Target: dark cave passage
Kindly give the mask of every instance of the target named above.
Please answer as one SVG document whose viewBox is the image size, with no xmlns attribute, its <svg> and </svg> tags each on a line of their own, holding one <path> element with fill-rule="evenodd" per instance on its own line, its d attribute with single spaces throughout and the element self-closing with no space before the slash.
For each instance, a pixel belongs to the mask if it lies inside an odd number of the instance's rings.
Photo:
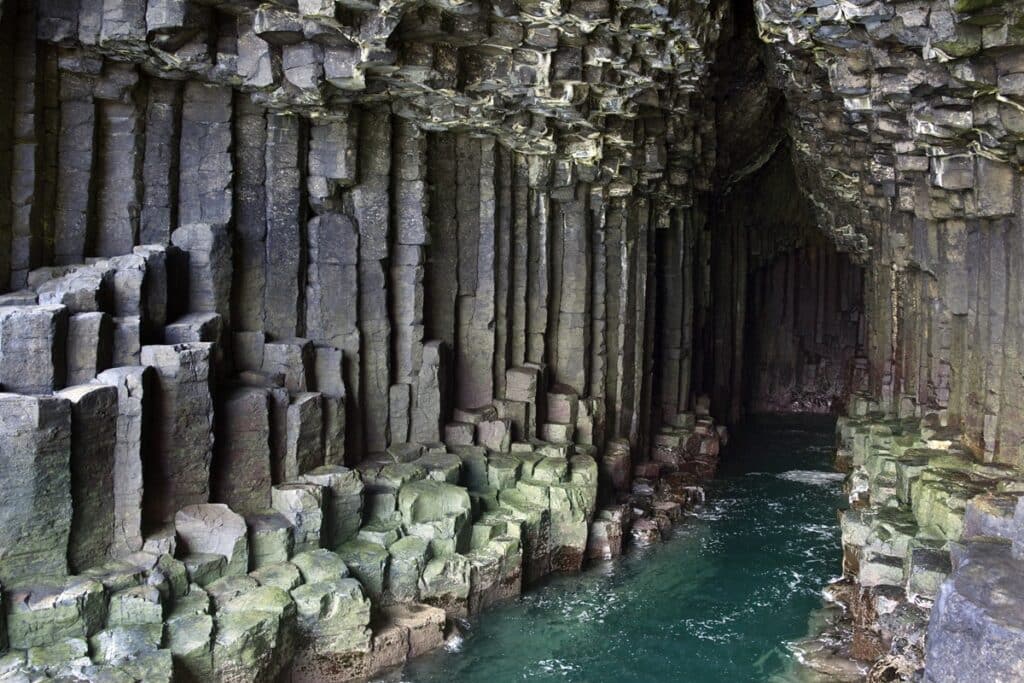
<svg viewBox="0 0 1024 683">
<path fill-rule="evenodd" d="M 751 413 L 841 413 L 850 392 L 862 386 L 865 362 L 856 360 L 864 353 L 864 271 L 821 230 L 818 212 L 801 185 L 802 178 L 794 164 L 787 100 L 772 80 L 769 56 L 759 38 L 751 3 L 739 0 L 732 3 L 714 70 L 715 169 L 707 192 L 667 230 L 656 231 L 658 278 L 653 394 L 661 418 L 670 422 L 674 414 L 692 406 L 696 396 L 708 395 L 711 413 L 732 424 Z"/>
</svg>

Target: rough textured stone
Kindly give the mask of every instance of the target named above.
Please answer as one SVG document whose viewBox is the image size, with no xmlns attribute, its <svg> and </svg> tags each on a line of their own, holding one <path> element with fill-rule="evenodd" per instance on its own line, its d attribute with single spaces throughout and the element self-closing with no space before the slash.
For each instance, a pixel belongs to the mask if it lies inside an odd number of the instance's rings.
<svg viewBox="0 0 1024 683">
<path fill-rule="evenodd" d="M 70 455 L 72 516 L 67 555 L 71 571 L 77 573 L 103 562 L 113 552 L 116 523 L 115 504 L 116 428 L 112 430 L 111 425 L 116 425 L 118 410 L 118 391 L 114 387 L 99 384 L 72 387 L 61 391 L 56 395 L 69 401 L 71 413 L 71 444 Z"/>
<path fill-rule="evenodd" d="M 142 364 L 153 366 L 157 372 L 156 391 L 158 396 L 153 424 L 151 465 L 146 471 L 146 484 L 152 494 L 144 498 L 151 519 L 169 522 L 179 508 L 187 505 L 208 502 L 210 490 L 210 465 L 212 457 L 214 415 L 210 384 L 211 343 L 191 343 L 171 346 L 147 346 L 142 349 Z"/>
<path fill-rule="evenodd" d="M 175 514 L 175 529 L 185 552 L 191 553 L 218 554 L 224 557 L 227 563 L 225 571 L 228 575 L 243 574 L 248 571 L 249 555 L 246 524 L 244 519 L 222 504 L 190 505 Z"/>
<path fill-rule="evenodd" d="M 0 505 L 0 544 L 4 549 L 0 561 L 0 582 L 8 586 L 50 575 L 67 574 L 67 549 L 72 520 L 72 481 L 69 457 L 72 440 L 72 420 L 70 403 L 67 399 L 48 397 L 32 397 L 0 393 L 0 469 L 0 480 L 5 481 L 3 501 Z"/>
</svg>

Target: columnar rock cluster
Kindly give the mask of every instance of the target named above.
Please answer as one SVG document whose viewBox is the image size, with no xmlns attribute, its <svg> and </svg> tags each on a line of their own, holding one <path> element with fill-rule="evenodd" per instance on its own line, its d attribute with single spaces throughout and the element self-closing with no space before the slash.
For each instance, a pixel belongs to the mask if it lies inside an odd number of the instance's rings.
<svg viewBox="0 0 1024 683">
<path fill-rule="evenodd" d="M 849 668 L 835 667 L 837 655 L 867 662 L 869 680 L 913 680 L 922 674 L 929 681 L 1015 680 L 1023 676 L 1024 612 L 1021 607 L 1024 566 L 1024 469 L 1004 464 L 978 462 L 963 443 L 959 431 L 941 426 L 937 415 L 889 417 L 878 411 L 878 404 L 862 396 L 852 402 L 851 416 L 839 420 L 837 466 L 850 472 L 847 482 L 850 507 L 841 513 L 844 577 L 825 591 L 848 610 L 844 618 L 824 640 L 802 644 L 806 662 L 827 673 L 849 672 Z M 852 627 L 852 638 L 837 636 Z"/>
<path fill-rule="evenodd" d="M 379 451 L 347 452 L 345 351 L 306 339 L 269 340 L 264 332 L 228 332 L 217 309 L 231 283 L 232 255 L 211 224 L 189 224 L 172 233 L 172 244 L 135 247 L 130 255 L 30 271 L 30 288 L 4 296 L 0 342 L 0 466 L 6 494 L 0 505 L 0 580 L 4 589 L 1 674 L 15 680 L 279 680 L 348 680 L 394 666 L 442 644 L 445 623 L 519 594 L 522 587 L 552 572 L 577 572 L 585 560 L 619 556 L 630 534 L 640 545 L 652 542 L 703 496 L 699 483 L 714 472 L 722 432 L 708 416 L 706 398 L 654 435 L 653 459 L 634 463 L 629 439 L 608 439 L 603 400 L 582 398 L 567 385 L 550 383 L 550 371 L 539 363 L 511 367 L 505 372 L 503 397 L 469 408 L 453 408 L 442 430 L 442 389 L 449 379 L 438 342 L 423 344 L 424 383 L 416 385 L 416 410 L 391 403 L 389 434 L 402 434 Z M 167 323 L 171 300 L 184 308 Z"/>
<path fill-rule="evenodd" d="M 126 2 L 9 2 L 1 9 L 0 44 L 13 68 L 0 76 L 0 188 L 0 438 L 2 482 L 0 675 L 16 680 L 344 680 L 373 673 L 440 646 L 450 620 L 477 612 L 554 571 L 578 571 L 585 560 L 616 557 L 627 542 L 653 543 L 703 495 L 698 483 L 713 472 L 721 437 L 702 402 L 683 396 L 653 416 L 651 393 L 653 228 L 681 210 L 701 154 L 695 122 L 672 121 L 706 75 L 704 48 L 717 31 L 713 16 L 691 24 L 651 7 L 586 6 L 562 15 L 547 7 L 277 3 Z"/>
<path fill-rule="evenodd" d="M 904 401 L 936 410 L 945 423 L 959 425 L 972 448 L 986 460 L 1021 464 L 1024 440 L 1021 311 L 1021 144 L 1024 140 L 1024 9 L 1019 2 L 958 0 L 952 1 L 822 3 L 756 0 L 755 9 L 761 37 L 770 44 L 771 74 L 785 95 L 787 130 L 803 190 L 810 195 L 819 223 L 865 265 L 867 388 L 893 414 Z"/>
<path fill-rule="evenodd" d="M 952 449 L 956 455 L 910 454 L 923 469 L 907 490 L 890 489 L 901 468 L 858 447 L 857 464 L 892 545 L 850 542 L 863 576 L 892 580 L 905 563 L 916 596 L 939 575 L 913 563 L 940 561 L 960 532 L 942 508 L 953 489 L 1013 491 L 1024 449 L 1021 154 L 1024 147 L 1024 9 L 1001 0 L 642 2 L 282 0 L 7 0 L 0 5 L 0 137 L 0 582 L 4 587 L 3 669 L 147 680 L 171 676 L 239 680 L 362 674 L 438 645 L 444 621 L 518 592 L 520 583 L 616 552 L 623 534 L 654 539 L 713 467 L 720 438 L 709 415 L 732 422 L 749 410 L 850 410 L 897 433 L 869 432 L 901 464 L 905 448 Z M 976 567 L 1008 568 L 1004 544 L 953 554 L 953 588 L 940 590 L 932 616 L 934 679 L 946 681 L 943 625 L 978 602 Z"/>
</svg>

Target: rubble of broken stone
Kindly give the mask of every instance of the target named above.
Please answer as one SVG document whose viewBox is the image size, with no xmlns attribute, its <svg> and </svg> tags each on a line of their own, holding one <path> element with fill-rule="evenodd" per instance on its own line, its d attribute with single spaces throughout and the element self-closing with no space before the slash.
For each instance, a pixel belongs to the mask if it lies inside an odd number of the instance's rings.
<svg viewBox="0 0 1024 683">
<path fill-rule="evenodd" d="M 0 681 L 315 681 L 360 679 L 443 645 L 447 625 L 509 598 L 550 572 L 578 572 L 586 561 L 615 558 L 630 544 L 656 543 L 703 497 L 702 481 L 713 475 L 725 432 L 708 415 L 708 398 L 698 399 L 695 412 L 677 414 L 655 434 L 651 459 L 635 457 L 628 440 L 602 441 L 603 400 L 580 397 L 566 385 L 550 384 L 544 365 L 509 367 L 503 398 L 470 410 L 455 409 L 440 441 L 398 442 L 355 462 L 345 460 L 340 350 L 299 339 L 272 342 L 253 332 L 230 339 L 218 321 L 220 250 L 209 226 L 194 225 L 171 246 L 138 246 L 130 256 L 31 272 L 27 290 L 0 298 L 0 323 L 0 477 L 16 485 L 0 503 L 0 580 L 2 587 Z M 189 309 L 167 324 L 167 286 L 187 281 Z M 145 343 L 154 328 L 172 343 Z M 90 324 L 96 316 L 114 325 Z"/>
<path fill-rule="evenodd" d="M 849 472 L 846 485 L 850 506 L 839 513 L 842 536 L 843 577 L 824 589 L 827 599 L 843 609 L 819 636 L 795 644 L 794 649 L 806 665 L 842 680 L 922 680 L 935 682 L 1020 680 L 1024 675 L 1024 513 L 1024 468 L 982 460 L 964 444 L 960 430 L 946 426 L 941 413 L 905 410 L 903 418 L 884 413 L 874 401 L 859 396 L 851 402 L 851 414 L 838 420 L 836 467 Z"/>
</svg>

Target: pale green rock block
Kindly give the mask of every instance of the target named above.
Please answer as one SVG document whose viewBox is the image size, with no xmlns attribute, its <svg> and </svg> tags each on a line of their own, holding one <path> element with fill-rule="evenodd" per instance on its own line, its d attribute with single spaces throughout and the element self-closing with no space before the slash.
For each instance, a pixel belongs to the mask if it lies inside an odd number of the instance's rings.
<svg viewBox="0 0 1024 683">
<path fill-rule="evenodd" d="M 248 531 L 250 558 L 250 566 L 256 569 L 269 565 L 285 562 L 290 558 L 294 550 L 294 542 L 293 527 L 289 520 L 275 510 L 245 515 Z"/>
<path fill-rule="evenodd" d="M 904 509 L 897 509 L 885 508 L 879 510 L 871 523 L 871 529 L 865 540 L 865 550 L 879 554 L 897 557 L 905 557 L 908 553 L 908 549 L 918 530 L 914 516 Z"/>
<path fill-rule="evenodd" d="M 288 520 L 293 529 L 294 552 L 302 552 L 320 547 L 320 539 L 323 522 L 323 487 L 309 483 L 285 483 L 271 488 L 272 507 Z"/>
<path fill-rule="evenodd" d="M 349 578 L 300 586 L 290 593 L 297 609 L 299 635 L 303 645 L 317 653 L 332 654 L 351 652 L 368 652 L 370 645 L 371 632 L 369 628 L 371 604 L 358 580 Z"/>
<path fill-rule="evenodd" d="M 395 463 L 410 463 L 420 458 L 423 454 L 424 449 L 422 445 L 418 443 L 408 442 L 391 444 L 386 450 L 387 455 L 394 460 Z"/>
<path fill-rule="evenodd" d="M 442 608 L 450 614 L 461 614 L 465 612 L 470 586 L 471 565 L 465 556 L 457 554 L 441 558 L 435 558 L 428 561 L 420 580 L 420 597 L 423 602 Z"/>
<path fill-rule="evenodd" d="M 375 484 L 397 490 L 409 483 L 423 480 L 426 478 L 427 472 L 424 468 L 411 462 L 386 465 L 380 469 L 375 479 Z"/>
<path fill-rule="evenodd" d="M 214 680 L 236 682 L 250 681 L 268 683 L 275 680 L 281 667 L 281 653 L 277 652 L 278 630 L 279 621 L 274 614 L 257 611 L 236 611 L 218 615 L 215 620 L 216 628 L 212 653 Z"/>
<path fill-rule="evenodd" d="M 123 661 L 118 665 L 118 669 L 137 681 L 143 681 L 147 683 L 174 683 L 174 668 L 172 654 L 169 650 L 161 649 L 151 652 L 141 653 L 136 657 Z"/>
<path fill-rule="evenodd" d="M 403 534 L 401 518 L 395 513 L 391 518 L 376 518 L 369 521 L 359 530 L 357 537 L 361 540 L 387 547 L 399 539 Z"/>
<path fill-rule="evenodd" d="M 248 572 L 249 556 L 247 529 L 246 520 L 224 504 L 206 503 L 186 506 L 174 515 L 174 524 L 181 546 L 181 551 L 187 553 L 219 554 L 226 558 L 225 575 L 243 575 Z"/>
<path fill-rule="evenodd" d="M 142 564 L 131 562 L 126 559 L 113 559 L 82 572 L 81 576 L 98 581 L 103 584 L 108 592 L 114 592 L 135 586 L 145 582 L 147 571 Z"/>
<path fill-rule="evenodd" d="M 218 616 L 235 613 L 263 613 L 271 616 L 277 620 L 277 638 L 275 649 L 277 658 L 276 667 L 279 672 L 294 652 L 298 626 L 298 615 L 296 603 L 288 592 L 274 586 L 259 586 L 231 600 L 219 609 Z"/>
<path fill-rule="evenodd" d="M 297 566 L 289 562 L 282 562 L 264 566 L 249 573 L 260 585 L 274 586 L 287 592 L 303 584 L 302 574 Z"/>
<path fill-rule="evenodd" d="M 292 563 L 301 574 L 302 581 L 306 583 L 313 583 L 343 579 L 349 577 L 349 570 L 345 563 L 339 555 L 326 549 L 319 549 L 301 553 L 292 558 Z"/>
<path fill-rule="evenodd" d="M 214 607 L 215 612 L 220 610 L 224 605 L 240 596 L 256 589 L 259 585 L 257 581 L 248 575 L 240 576 L 227 576 L 217 580 L 206 586 L 205 589 Z"/>
<path fill-rule="evenodd" d="M 521 459 L 515 456 L 497 455 L 491 455 L 488 459 L 488 467 L 487 474 L 489 487 L 498 490 L 515 487 L 516 482 L 519 476 L 521 465 Z"/>
<path fill-rule="evenodd" d="M 860 562 L 858 577 L 860 584 L 865 587 L 884 585 L 901 587 L 903 583 L 903 558 L 869 552 L 865 552 Z"/>
<path fill-rule="evenodd" d="M 552 483 L 563 482 L 567 480 L 568 474 L 568 460 L 563 457 L 551 456 L 546 457 L 536 464 L 533 470 L 532 478 L 538 481 Z"/>
<path fill-rule="evenodd" d="M 153 652 L 160 648 L 163 636 L 164 623 L 150 623 L 131 626 L 118 626 L 101 631 L 90 638 L 89 643 L 93 660 L 107 664 L 117 664 L 145 653 Z"/>
<path fill-rule="evenodd" d="M 169 620 L 164 626 L 164 645 L 171 652 L 175 667 L 195 680 L 204 681 L 213 679 L 213 645 L 214 621 L 210 615 L 203 613 L 179 616 Z"/>
<path fill-rule="evenodd" d="M 529 478 L 518 481 L 515 490 L 520 493 L 523 499 L 533 504 L 545 508 L 550 508 L 549 486 L 549 482 Z M 507 498 L 505 490 L 499 494 L 499 500 L 504 500 Z"/>
<path fill-rule="evenodd" d="M 211 603 L 209 595 L 202 587 L 197 584 L 190 584 L 186 594 L 175 600 L 171 609 L 167 617 L 168 621 L 177 618 L 188 616 L 192 616 L 210 613 Z"/>
<path fill-rule="evenodd" d="M 390 602 L 402 603 L 415 602 L 419 597 L 419 579 L 426 565 L 429 555 L 429 541 L 415 536 L 407 536 L 391 544 L 388 548 L 390 559 L 387 576 L 386 597 Z"/>
<path fill-rule="evenodd" d="M 86 639 L 100 630 L 105 623 L 107 611 L 106 599 L 103 586 L 99 582 L 81 577 L 69 577 L 67 581 L 27 588 L 20 588 L 9 591 L 5 597 L 7 612 L 7 628 L 10 647 L 25 649 L 30 647 L 47 645 L 65 638 Z"/>
<path fill-rule="evenodd" d="M 485 521 L 481 520 L 473 524 L 471 528 L 469 546 L 470 550 L 477 550 L 482 548 L 488 544 L 490 540 L 504 534 L 506 525 L 503 521 L 493 520 Z"/>
<path fill-rule="evenodd" d="M 958 540 L 962 534 L 966 505 L 967 501 L 981 491 L 977 487 L 972 485 L 963 473 L 953 469 L 934 469 L 929 466 L 911 486 L 912 511 L 924 537 Z"/>
<path fill-rule="evenodd" d="M 163 619 L 163 607 L 160 592 L 152 586 L 139 586 L 116 592 L 110 596 L 108 609 L 107 626 L 111 627 L 161 623 Z"/>
<path fill-rule="evenodd" d="M 379 599 L 383 593 L 389 555 L 386 548 L 377 544 L 356 539 L 345 544 L 338 549 L 338 554 L 347 566 L 352 576 L 359 580 L 369 596 L 374 599 Z"/>
<path fill-rule="evenodd" d="M 83 638 L 65 638 L 49 644 L 31 647 L 26 650 L 26 666 L 54 672 L 72 663 L 84 659 L 88 662 L 89 645 Z"/>
<path fill-rule="evenodd" d="M 181 558 L 187 570 L 189 581 L 204 587 L 222 577 L 225 573 L 227 565 L 227 558 L 219 554 L 195 553 Z"/>
<path fill-rule="evenodd" d="M 399 491 L 399 508 L 407 533 L 430 541 L 432 551 L 436 556 L 452 554 L 463 548 L 468 539 L 464 532 L 471 513 L 471 502 L 468 492 L 462 487 L 434 481 L 421 481 L 408 484 Z"/>
<path fill-rule="evenodd" d="M 323 487 L 323 526 L 321 534 L 322 545 L 329 549 L 333 549 L 354 538 L 358 531 L 363 518 L 364 496 L 364 485 L 360 472 L 338 465 L 328 465 L 314 469 L 300 477 L 300 481 L 316 484 Z"/>
<path fill-rule="evenodd" d="M 459 456 L 452 453 L 444 452 L 440 453 L 428 453 L 413 463 L 427 471 L 427 480 L 438 481 L 453 484 L 459 484 L 462 468 L 462 461 Z"/>
<path fill-rule="evenodd" d="M 912 544 L 909 549 L 904 566 L 904 577 L 907 594 L 911 599 L 924 599 L 930 601 L 936 597 L 940 587 L 952 570 L 949 551 L 941 548 Z"/>
<path fill-rule="evenodd" d="M 867 543 L 867 539 L 871 531 L 871 527 L 876 513 L 871 510 L 867 510 L 851 508 L 840 512 L 840 524 L 842 544 L 861 548 Z"/>
</svg>

